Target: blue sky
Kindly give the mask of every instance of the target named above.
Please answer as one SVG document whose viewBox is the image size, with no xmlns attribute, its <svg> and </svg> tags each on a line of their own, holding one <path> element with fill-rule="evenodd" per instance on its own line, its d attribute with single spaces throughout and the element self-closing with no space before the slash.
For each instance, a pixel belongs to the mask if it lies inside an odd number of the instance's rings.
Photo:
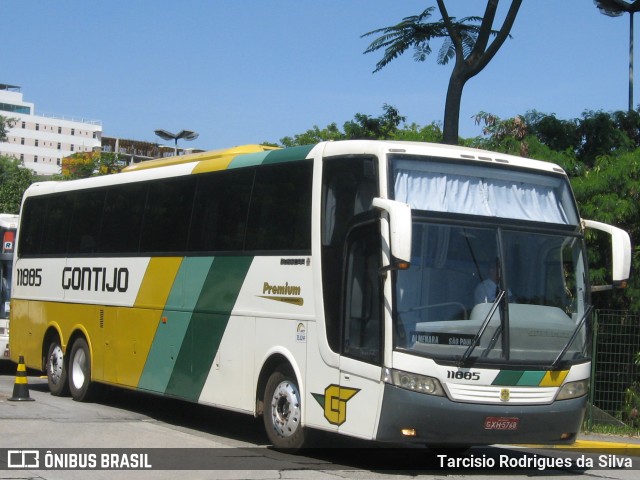
<svg viewBox="0 0 640 480">
<path fill-rule="evenodd" d="M 199 132 L 199 139 L 180 146 L 211 149 L 271 141 L 335 122 L 340 126 L 357 113 L 379 116 L 385 103 L 395 106 L 408 121 L 422 125 L 442 121 L 446 91 L 452 66 L 437 66 L 434 55 L 423 63 L 414 62 L 410 52 L 375 74 L 371 74 L 382 53 L 362 54 L 371 40 L 360 34 L 395 23 L 434 4 L 433 0 L 111 0 L 0 0 L 3 44 L 0 53 L 0 82 L 21 86 L 25 100 L 36 104 L 36 113 L 64 115 L 102 121 L 104 135 L 163 143 L 152 131 L 159 128 L 175 132 L 185 128 Z M 626 110 L 628 102 L 628 57 L 629 17 L 612 18 L 602 15 L 590 0 L 524 0 L 511 37 L 484 71 L 467 83 L 462 100 L 460 134 L 468 138 L 482 133 L 471 117 L 482 110 L 506 118 L 534 109 L 566 119 L 579 117 L 584 110 Z M 482 15 L 484 0 L 446 0 L 452 16 Z M 640 88 L 636 88 L 634 103 L 640 103 Z"/>
</svg>

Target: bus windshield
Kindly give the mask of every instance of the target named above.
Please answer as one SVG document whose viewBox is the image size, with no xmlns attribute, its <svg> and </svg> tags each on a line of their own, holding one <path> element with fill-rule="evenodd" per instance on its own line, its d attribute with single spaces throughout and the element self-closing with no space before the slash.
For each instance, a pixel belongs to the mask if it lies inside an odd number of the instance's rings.
<svg viewBox="0 0 640 480">
<path fill-rule="evenodd" d="M 567 181 L 560 176 L 483 167 L 439 163 L 427 158 L 410 159 L 404 155 L 391 162 L 395 199 L 410 204 L 413 212 L 412 255 L 410 269 L 395 272 L 395 347 L 406 352 L 451 362 L 472 363 L 503 363 L 550 366 L 560 359 L 574 363 L 583 361 L 589 356 L 584 316 L 588 313 L 585 258 L 582 240 L 572 225 L 577 225 L 578 218 Z"/>
<path fill-rule="evenodd" d="M 396 272 L 396 346 L 414 353 L 449 360 L 460 360 L 482 329 L 482 335 L 472 355 L 479 361 L 500 362 L 507 361 L 551 365 L 571 339 L 584 314 L 586 301 L 584 280 L 585 268 L 581 239 L 571 235 L 546 234 L 524 231 L 440 224 L 416 221 L 413 226 L 413 251 L 410 269 Z M 565 360 L 583 360 L 586 356 L 583 331 L 569 346 Z M 503 300 L 496 306 L 501 291 Z"/>
</svg>

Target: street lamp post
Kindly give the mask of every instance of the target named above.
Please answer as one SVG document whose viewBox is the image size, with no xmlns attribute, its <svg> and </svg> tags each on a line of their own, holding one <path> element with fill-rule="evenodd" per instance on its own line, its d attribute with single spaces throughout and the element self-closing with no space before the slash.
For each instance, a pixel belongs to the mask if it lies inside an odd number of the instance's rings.
<svg viewBox="0 0 640 480">
<path fill-rule="evenodd" d="M 165 130 L 159 129 L 154 131 L 155 134 L 165 140 L 174 140 L 174 154 L 177 155 L 177 143 L 178 139 L 183 139 L 189 141 L 193 140 L 197 138 L 199 134 L 195 132 L 188 130 L 183 130 L 176 134 L 167 131 Z"/>
<path fill-rule="evenodd" d="M 633 30 L 633 13 L 640 11 L 640 0 L 594 0 L 595 4 L 602 13 L 611 17 L 617 17 L 622 15 L 626 12 L 630 14 L 629 56 L 629 103 L 628 110 L 633 111 Z"/>
</svg>

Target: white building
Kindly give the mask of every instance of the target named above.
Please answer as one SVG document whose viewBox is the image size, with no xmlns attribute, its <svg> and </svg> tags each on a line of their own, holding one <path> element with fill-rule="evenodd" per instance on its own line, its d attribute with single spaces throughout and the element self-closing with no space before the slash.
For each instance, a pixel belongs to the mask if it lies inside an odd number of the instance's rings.
<svg viewBox="0 0 640 480">
<path fill-rule="evenodd" d="M 35 107 L 33 103 L 23 101 L 23 96 L 18 86 L 4 84 L 0 84 L 0 115 L 17 121 L 8 130 L 6 142 L 0 142 L 0 155 L 12 156 L 22 161 L 25 166 L 33 170 L 40 175 L 48 175 L 60 173 L 62 158 L 78 152 L 88 152 L 101 149 L 102 126 L 100 121 L 89 121 L 50 115 L 35 115 Z"/>
</svg>

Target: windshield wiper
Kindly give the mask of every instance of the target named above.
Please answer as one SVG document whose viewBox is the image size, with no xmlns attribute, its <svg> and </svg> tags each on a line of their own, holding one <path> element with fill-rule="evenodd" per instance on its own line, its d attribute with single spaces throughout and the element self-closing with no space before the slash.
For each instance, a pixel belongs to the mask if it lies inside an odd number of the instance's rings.
<svg viewBox="0 0 640 480">
<path fill-rule="evenodd" d="M 474 337 L 471 343 L 459 361 L 458 366 L 461 367 L 466 363 L 470 356 L 473 351 L 479 343 L 480 339 L 485 331 L 489 323 L 495 312 L 498 308 L 504 297 L 506 293 L 505 290 L 500 290 L 490 310 L 484 320 L 480 328 Z"/>
<path fill-rule="evenodd" d="M 576 326 L 570 338 L 563 348 L 558 356 L 555 360 L 551 365 L 551 370 L 556 369 L 563 356 L 567 353 L 571 345 L 584 325 L 593 308 L 593 305 L 589 305 L 585 312 Z"/>
</svg>

